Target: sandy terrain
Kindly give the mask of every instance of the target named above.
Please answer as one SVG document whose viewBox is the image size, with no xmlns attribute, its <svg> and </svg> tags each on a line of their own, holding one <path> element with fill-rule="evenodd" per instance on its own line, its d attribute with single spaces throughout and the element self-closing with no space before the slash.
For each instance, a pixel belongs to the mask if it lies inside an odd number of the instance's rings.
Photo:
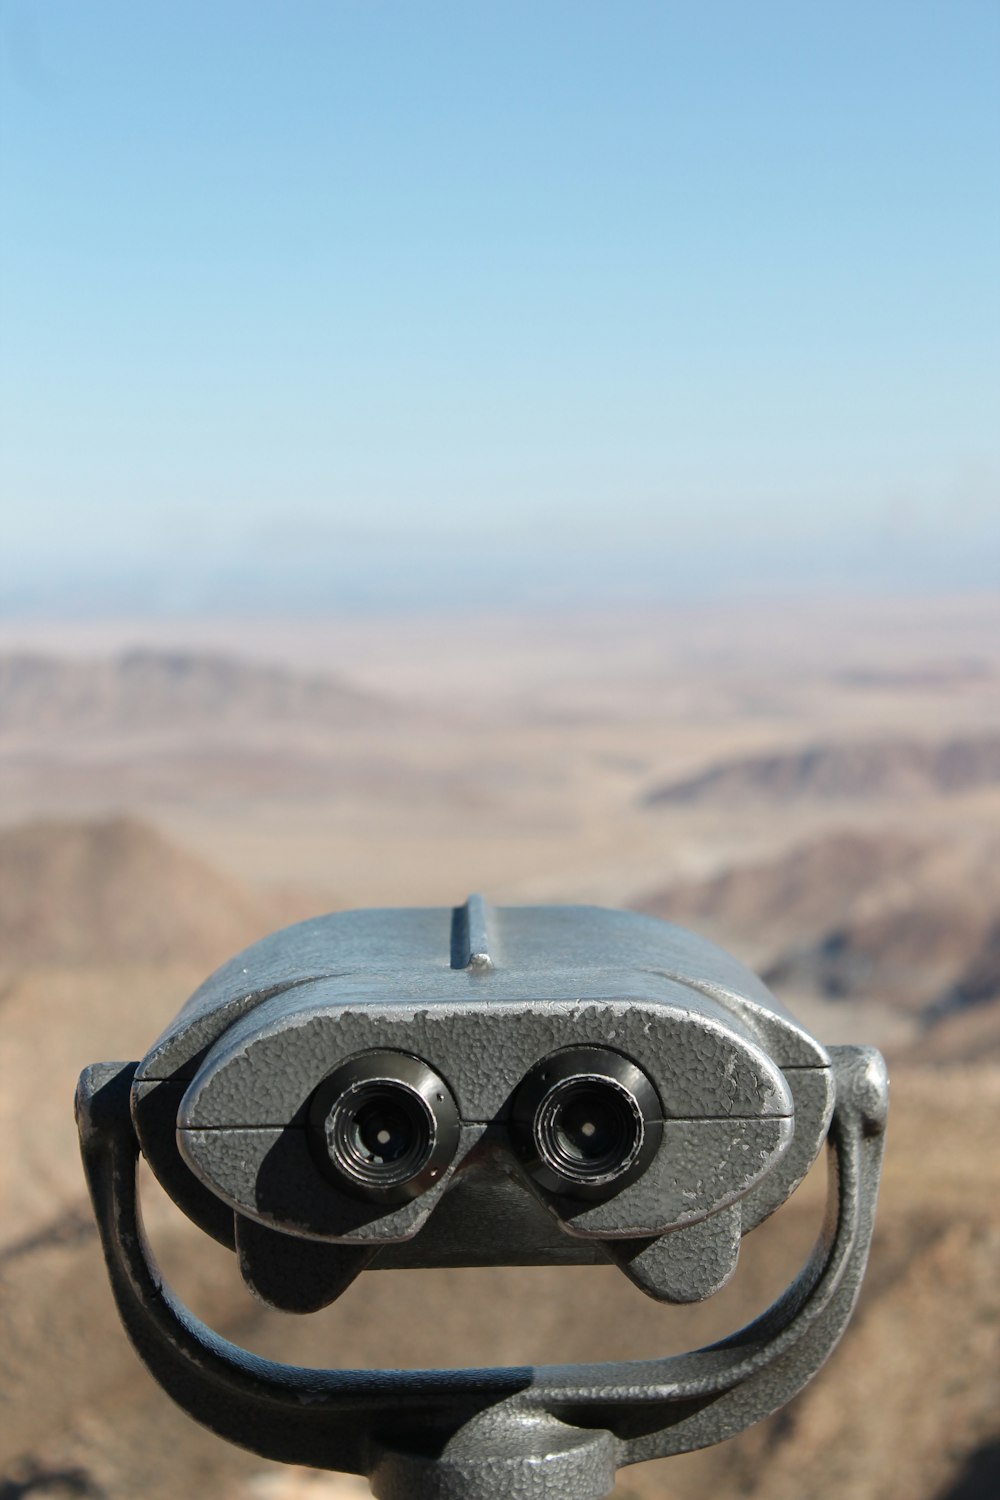
<svg viewBox="0 0 1000 1500">
<path fill-rule="evenodd" d="M 1000 1001 L 1000 657 L 1000 598 L 812 604 L 766 612 L 743 606 L 627 618 L 130 623 L 0 627 L 0 1117 L 10 1149 L 0 1161 L 0 1495 L 221 1493 L 234 1500 L 348 1500 L 367 1491 L 355 1480 L 277 1470 L 226 1447 L 180 1416 L 139 1368 L 116 1323 L 82 1190 L 69 1107 L 76 1073 L 96 1058 L 139 1056 L 207 970 L 260 932 L 320 909 L 367 904 L 452 904 L 476 888 L 498 901 L 589 901 L 641 907 L 706 930 L 754 963 L 825 1040 L 876 1040 L 893 1061 L 893 1118 L 876 1245 L 862 1308 L 840 1352 L 788 1411 L 722 1448 L 622 1474 L 619 1493 L 693 1500 L 708 1493 L 871 1500 L 984 1500 L 998 1492 Z M 390 1273 L 363 1278 L 333 1309 L 307 1320 L 286 1319 L 250 1301 L 226 1251 L 209 1245 L 152 1189 L 150 1225 L 166 1267 L 190 1302 L 247 1345 L 305 1363 L 515 1362 L 664 1353 L 728 1332 L 784 1286 L 811 1243 L 822 1185 L 817 1172 L 775 1221 L 748 1238 L 733 1285 L 698 1309 L 655 1309 L 611 1270 Z"/>
</svg>

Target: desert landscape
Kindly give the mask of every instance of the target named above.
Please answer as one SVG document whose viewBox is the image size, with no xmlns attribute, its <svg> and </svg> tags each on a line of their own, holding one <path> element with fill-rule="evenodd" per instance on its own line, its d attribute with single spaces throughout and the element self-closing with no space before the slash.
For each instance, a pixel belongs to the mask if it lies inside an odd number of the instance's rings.
<svg viewBox="0 0 1000 1500">
<path fill-rule="evenodd" d="M 828 599 L 581 614 L 0 623 L 0 1119 L 0 1496 L 168 1497 L 213 1493 L 231 1500 L 350 1500 L 368 1493 L 363 1480 L 280 1469 L 223 1444 L 176 1411 L 135 1358 L 116 1320 L 80 1171 L 72 1113 L 74 1081 L 87 1062 L 140 1056 L 210 969 L 273 928 L 320 911 L 368 905 L 455 905 L 476 889 L 496 902 L 593 902 L 639 909 L 701 930 L 751 963 L 824 1042 L 872 1042 L 887 1052 L 893 1081 L 888 1156 L 872 1259 L 858 1314 L 830 1364 L 784 1412 L 719 1448 L 622 1472 L 616 1494 L 638 1500 L 767 1495 L 773 1500 L 992 1500 L 1000 1488 L 1000 594 L 920 599 Z M 362 1277 L 333 1308 L 304 1320 L 280 1315 L 252 1301 L 229 1254 L 188 1225 L 150 1179 L 145 1193 L 150 1233 L 167 1273 L 194 1309 L 239 1343 L 302 1365 L 533 1363 L 670 1353 L 729 1333 L 780 1292 L 810 1250 L 824 1192 L 821 1164 L 778 1215 L 746 1239 L 734 1282 L 701 1307 L 655 1308 L 612 1269 L 389 1272 Z"/>
</svg>

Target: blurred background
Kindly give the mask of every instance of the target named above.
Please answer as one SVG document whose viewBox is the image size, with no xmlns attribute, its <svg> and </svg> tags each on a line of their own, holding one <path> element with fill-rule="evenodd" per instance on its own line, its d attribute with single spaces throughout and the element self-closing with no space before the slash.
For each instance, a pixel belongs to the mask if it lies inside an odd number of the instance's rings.
<svg viewBox="0 0 1000 1500">
<path fill-rule="evenodd" d="M 131 1354 L 112 1307 L 81 1178 L 70 1106 L 78 1070 L 95 1059 L 139 1057 L 210 969 L 273 927 L 325 910 L 371 904 L 457 904 L 474 888 L 498 902 L 587 901 L 634 907 L 696 927 L 750 961 L 823 1040 L 876 1042 L 892 1063 L 893 1105 L 882 1205 L 861 1309 L 831 1364 L 785 1412 L 719 1448 L 622 1473 L 621 1497 L 771 1496 L 773 1500 L 993 1500 L 1000 1483 L 1000 457 L 1000 7 L 992 0 L 809 4 L 355 0 L 145 4 L 2 0 L 0 41 L 0 1123 L 0 1495 L 353 1500 L 363 1482 L 269 1466 L 218 1441 L 178 1414 Z M 778 1217 L 746 1240 L 735 1281 L 703 1308 L 656 1308 L 609 1269 L 370 1274 L 325 1314 L 298 1321 L 252 1302 L 227 1252 L 208 1244 L 146 1183 L 155 1249 L 188 1301 L 227 1335 L 274 1356 L 317 1365 L 536 1362 L 668 1353 L 728 1333 L 782 1290 L 813 1242 L 824 1187 L 818 1170 Z"/>
</svg>

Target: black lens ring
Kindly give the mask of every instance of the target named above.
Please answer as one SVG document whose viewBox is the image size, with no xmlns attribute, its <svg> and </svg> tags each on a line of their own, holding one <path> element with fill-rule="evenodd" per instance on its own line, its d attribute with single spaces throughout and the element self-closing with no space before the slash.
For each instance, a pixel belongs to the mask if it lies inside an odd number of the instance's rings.
<svg viewBox="0 0 1000 1500">
<path fill-rule="evenodd" d="M 602 1046 L 584 1046 L 561 1049 L 538 1062 L 524 1078 L 512 1101 L 511 1132 L 514 1149 L 532 1178 L 552 1195 L 589 1199 L 609 1197 L 643 1173 L 657 1150 L 662 1136 L 662 1110 L 657 1092 L 644 1072 L 631 1059 Z"/>
<path fill-rule="evenodd" d="M 326 1130 L 328 1148 L 335 1168 L 365 1187 L 388 1188 L 399 1186 L 421 1172 L 432 1154 L 437 1132 L 435 1118 L 420 1093 L 390 1077 L 359 1081 L 346 1090 L 335 1103 L 328 1116 Z"/>
<path fill-rule="evenodd" d="M 346 1191 L 375 1201 L 404 1202 L 422 1194 L 437 1182 L 453 1157 L 459 1141 L 459 1115 L 452 1094 L 444 1082 L 424 1061 L 402 1052 L 381 1050 L 357 1054 L 338 1066 L 317 1088 L 309 1105 L 309 1134 L 313 1153 L 324 1173 Z"/>
<path fill-rule="evenodd" d="M 601 1186 L 628 1172 L 642 1148 L 645 1130 L 643 1115 L 634 1096 L 614 1079 L 598 1074 L 585 1074 L 562 1080 L 549 1091 L 536 1111 L 533 1130 L 537 1152 L 555 1173 L 581 1185 Z"/>
</svg>

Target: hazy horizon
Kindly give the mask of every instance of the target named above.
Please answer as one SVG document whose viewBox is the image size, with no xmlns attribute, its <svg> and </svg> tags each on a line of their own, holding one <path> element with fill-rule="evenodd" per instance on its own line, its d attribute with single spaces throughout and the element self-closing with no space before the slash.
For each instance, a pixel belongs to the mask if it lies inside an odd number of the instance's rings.
<svg viewBox="0 0 1000 1500">
<path fill-rule="evenodd" d="M 394 544 L 328 540 L 322 546 L 252 547 L 200 551 L 195 543 L 126 561 L 86 564 L 48 562 L 34 570 L 0 558 L 0 621 L 129 617 L 157 619 L 252 615 L 408 615 L 545 610 L 569 611 L 686 606 L 733 600 L 750 605 L 877 595 L 935 597 L 995 591 L 1000 585 L 1000 524 L 994 534 L 958 535 L 947 539 L 882 532 L 811 545 L 798 538 L 763 538 L 751 544 L 727 543 L 671 548 L 667 542 L 644 548 L 629 539 L 610 540 L 602 547 L 525 540 L 497 546 L 478 546 L 432 536 Z"/>
</svg>

